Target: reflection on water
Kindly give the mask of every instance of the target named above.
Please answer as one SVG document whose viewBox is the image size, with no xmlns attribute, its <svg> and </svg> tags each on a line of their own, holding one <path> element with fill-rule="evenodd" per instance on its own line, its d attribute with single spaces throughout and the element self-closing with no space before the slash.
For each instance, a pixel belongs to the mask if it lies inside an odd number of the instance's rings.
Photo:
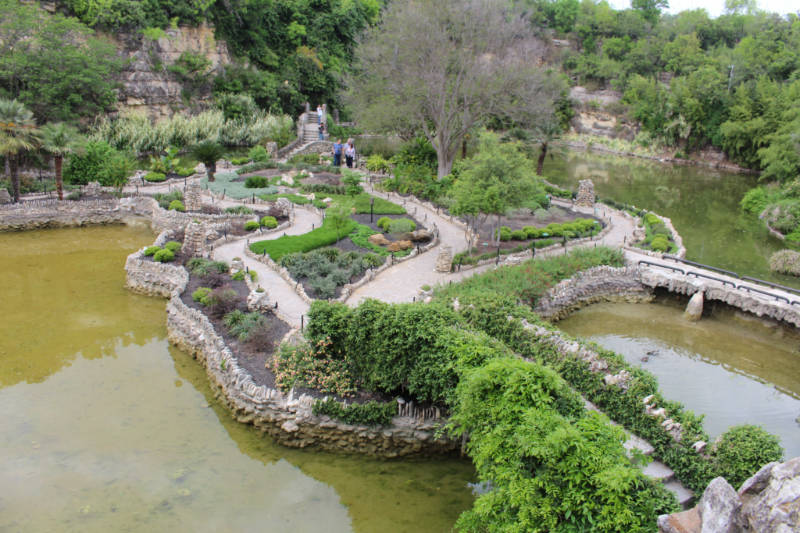
<svg viewBox="0 0 800 533">
<path fill-rule="evenodd" d="M 713 437 L 738 424 L 757 424 L 780 437 L 788 458 L 800 455 L 800 424 L 796 421 L 800 415 L 800 335 L 796 330 L 770 325 L 728 308 L 715 307 L 711 316 L 694 323 L 683 318 L 683 302 L 664 298 L 650 304 L 597 304 L 581 310 L 558 323 L 558 327 L 571 334 L 592 340 L 604 347 L 624 355 L 628 362 L 642 367 L 657 376 L 664 397 L 682 402 L 689 410 L 705 415 L 705 427 Z"/>
<path fill-rule="evenodd" d="M 386 461 L 279 447 L 249 426 L 238 424 L 214 399 L 202 368 L 193 358 L 167 345 L 163 300 L 134 296 L 122 289 L 124 256 L 153 239 L 146 230 L 118 227 L 0 234 L 3 271 L 15 280 L 0 309 L 5 318 L 0 343 L 0 451 L 0 531 L 382 531 L 447 531 L 472 500 L 465 484 L 473 478 L 470 464 L 452 459 Z"/>
<path fill-rule="evenodd" d="M 633 158 L 626 158 L 581 151 L 570 151 L 548 158 L 543 173 L 550 181 L 575 190 L 579 180 L 589 178 L 593 180 L 598 198 L 609 198 L 650 210 L 671 218 L 687 249 L 687 259 L 800 288 L 800 278 L 770 273 L 768 265 L 769 255 L 784 247 L 782 242 L 769 235 L 763 224 L 755 216 L 742 213 L 738 205 L 746 191 L 757 184 L 757 176 L 719 171 L 702 167 L 670 165 Z"/>
</svg>

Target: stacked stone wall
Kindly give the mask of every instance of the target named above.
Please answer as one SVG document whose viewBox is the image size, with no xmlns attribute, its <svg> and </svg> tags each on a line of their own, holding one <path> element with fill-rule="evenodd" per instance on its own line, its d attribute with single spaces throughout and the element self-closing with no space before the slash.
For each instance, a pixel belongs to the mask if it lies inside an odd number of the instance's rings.
<svg viewBox="0 0 800 533">
<path fill-rule="evenodd" d="M 0 231 L 22 231 L 49 228 L 84 226 L 89 225 L 122 223 L 130 214 L 120 208 L 118 200 L 105 200 L 67 201 L 50 200 L 30 201 L 17 204 L 11 204 L 0 206 Z"/>
</svg>

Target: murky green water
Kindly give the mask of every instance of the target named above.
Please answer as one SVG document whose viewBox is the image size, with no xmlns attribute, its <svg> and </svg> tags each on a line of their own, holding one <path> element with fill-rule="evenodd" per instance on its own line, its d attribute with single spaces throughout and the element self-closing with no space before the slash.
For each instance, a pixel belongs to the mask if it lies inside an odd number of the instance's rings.
<svg viewBox="0 0 800 533">
<path fill-rule="evenodd" d="M 458 515 L 473 502 L 466 485 L 474 473 L 468 462 L 446 459 L 388 461 L 283 448 L 249 427 L 235 422 L 215 400 L 199 363 L 166 343 L 164 300 L 132 295 L 123 288 L 125 255 L 152 241 L 153 235 L 145 228 L 99 227 L 0 235 L 0 270 L 4 275 L 4 296 L 0 302 L 0 419 L 3 423 L 0 435 L 0 531 L 148 531 L 393 532 L 448 531 Z"/>
<path fill-rule="evenodd" d="M 701 167 L 669 165 L 633 158 L 626 158 L 581 151 L 560 152 L 545 162 L 544 174 L 552 182 L 575 190 L 580 179 L 592 178 L 598 198 L 609 198 L 651 210 L 670 218 L 682 237 L 687 250 L 687 259 L 748 275 L 800 288 L 800 278 L 770 273 L 767 260 L 771 254 L 785 247 L 779 240 L 771 236 L 757 217 L 742 213 L 738 205 L 746 191 L 757 184 L 757 176 L 718 171 Z"/>
<path fill-rule="evenodd" d="M 604 347 L 624 355 L 627 361 L 651 372 L 657 377 L 662 391 L 667 398 L 679 401 L 694 412 L 705 415 L 705 427 L 713 437 L 738 424 L 757 424 L 780 437 L 788 457 L 800 456 L 800 334 L 795 330 L 769 325 L 748 315 L 726 308 L 715 308 L 711 316 L 694 323 L 683 318 L 684 303 L 673 298 L 659 298 L 655 304 L 597 304 L 583 309 L 558 323 L 558 327 L 571 334 L 592 340 Z"/>
</svg>

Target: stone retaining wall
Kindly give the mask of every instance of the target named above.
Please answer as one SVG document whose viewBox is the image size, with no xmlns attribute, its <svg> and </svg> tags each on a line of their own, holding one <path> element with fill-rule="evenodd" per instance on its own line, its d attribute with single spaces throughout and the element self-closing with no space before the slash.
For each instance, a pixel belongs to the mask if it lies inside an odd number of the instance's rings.
<svg viewBox="0 0 800 533">
<path fill-rule="evenodd" d="M 534 310 L 543 318 L 552 321 L 556 321 L 567 316 L 579 308 L 598 302 L 648 302 L 653 300 L 652 290 L 641 283 L 639 267 L 616 268 L 607 266 L 599 266 L 580 272 L 573 277 L 563 281 L 549 290 L 539 300 Z"/>
<path fill-rule="evenodd" d="M 121 223 L 130 215 L 127 211 L 120 209 L 119 201 L 115 199 L 107 200 L 66 201 L 50 200 L 38 200 L 0 206 L 0 231 L 21 231 L 48 228 L 71 227 L 88 225 Z"/>
<path fill-rule="evenodd" d="M 125 263 L 126 281 L 125 287 L 134 292 L 151 296 L 158 296 L 169 298 L 174 291 L 183 292 L 188 282 L 189 276 L 187 271 L 181 266 L 156 262 L 144 256 L 143 249 L 129 255 Z M 162 247 L 169 239 L 172 232 L 167 230 L 160 233 L 153 244 Z"/>
<path fill-rule="evenodd" d="M 442 420 L 423 420 L 405 416 L 396 416 L 391 426 L 372 427 L 344 424 L 325 416 L 319 417 L 312 414 L 314 399 L 304 394 L 297 397 L 291 392 L 287 395 L 278 390 L 255 384 L 249 374 L 239 366 L 235 357 L 204 314 L 185 305 L 176 290 L 167 306 L 167 323 L 169 340 L 178 347 L 197 358 L 206 369 L 209 379 L 239 422 L 252 424 L 284 445 L 301 448 L 313 446 L 332 451 L 354 452 L 390 458 L 414 454 L 438 454 L 458 450 L 459 443 L 434 436 Z"/>
</svg>

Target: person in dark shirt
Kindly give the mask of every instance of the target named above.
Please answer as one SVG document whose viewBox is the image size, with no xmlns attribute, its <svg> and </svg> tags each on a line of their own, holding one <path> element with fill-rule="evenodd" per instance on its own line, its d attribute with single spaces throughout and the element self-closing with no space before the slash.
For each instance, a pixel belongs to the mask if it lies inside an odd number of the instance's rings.
<svg viewBox="0 0 800 533">
<path fill-rule="evenodd" d="M 341 159 L 343 146 L 340 138 L 336 140 L 333 145 L 333 165 L 337 167 L 341 165 Z"/>
</svg>

